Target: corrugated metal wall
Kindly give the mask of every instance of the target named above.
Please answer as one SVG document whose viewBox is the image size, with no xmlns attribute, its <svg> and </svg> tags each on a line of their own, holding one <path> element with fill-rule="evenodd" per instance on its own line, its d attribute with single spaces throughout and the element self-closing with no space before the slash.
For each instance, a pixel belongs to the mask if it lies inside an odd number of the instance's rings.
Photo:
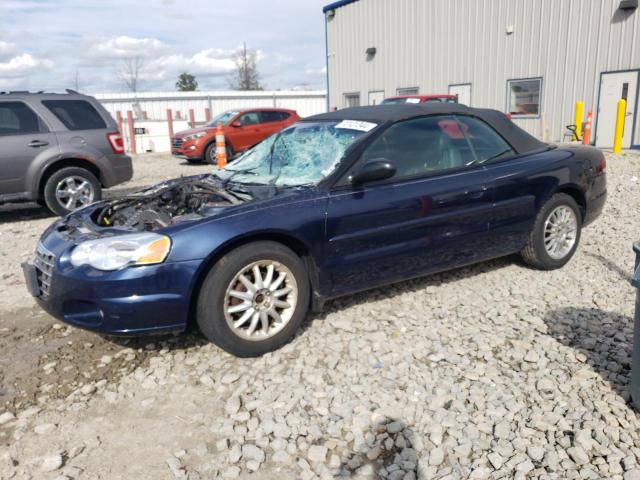
<svg viewBox="0 0 640 480">
<path fill-rule="evenodd" d="M 205 109 L 210 107 L 211 115 L 214 116 L 227 110 L 248 108 L 267 107 L 289 108 L 297 111 L 300 116 L 308 116 L 326 111 L 326 91 L 220 91 L 201 92 L 154 92 L 138 93 L 136 97 L 129 93 L 106 93 L 94 95 L 115 118 L 117 110 L 126 116 L 126 111 L 133 110 L 133 104 L 137 101 L 142 111 L 146 111 L 149 119 L 166 120 L 166 109 L 172 109 L 173 113 L 180 112 L 182 118 L 188 119 L 189 110 L 193 108 L 196 122 L 205 122 Z"/>
<path fill-rule="evenodd" d="M 600 73 L 610 71 L 640 69 L 640 11 L 624 12 L 618 9 L 619 0 L 360 0 L 336 9 L 333 18 L 327 17 L 327 40 L 330 107 L 345 107 L 344 93 L 360 92 L 361 104 L 367 105 L 369 91 L 384 90 L 386 96 L 395 95 L 397 88 L 418 86 L 421 93 L 447 93 L 450 84 L 472 83 L 471 106 L 493 108 L 503 111 L 507 109 L 507 79 L 543 77 L 541 118 L 517 119 L 517 123 L 534 135 L 541 136 L 544 125 L 546 140 L 561 141 L 567 125 L 573 123 L 573 110 L 576 100 L 584 100 L 586 110 L 592 109 L 596 115 Z M 365 52 L 370 46 L 378 49 L 373 59 L 367 60 Z M 637 120 L 634 143 L 640 143 L 640 119 Z M 506 35 L 507 26 L 513 26 L 513 34 Z"/>
</svg>

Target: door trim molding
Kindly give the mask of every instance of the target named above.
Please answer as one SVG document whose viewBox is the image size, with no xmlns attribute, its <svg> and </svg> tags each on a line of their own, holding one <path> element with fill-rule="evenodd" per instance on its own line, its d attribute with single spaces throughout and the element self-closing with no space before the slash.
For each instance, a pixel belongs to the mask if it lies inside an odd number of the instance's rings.
<svg viewBox="0 0 640 480">
<path fill-rule="evenodd" d="M 596 142 L 599 119 L 599 105 L 601 94 L 603 76 L 608 74 L 625 73 L 635 72 L 637 77 L 636 82 L 636 104 L 634 107 L 634 117 L 632 121 L 632 127 L 630 143 L 630 149 L 640 149 L 640 144 L 634 144 L 634 137 L 637 124 L 638 115 L 638 111 L 640 107 L 640 68 L 635 69 L 629 69 L 606 71 L 601 71 L 599 75 L 598 93 L 596 103 L 596 113 L 594 123 L 593 145 L 595 146 Z"/>
</svg>

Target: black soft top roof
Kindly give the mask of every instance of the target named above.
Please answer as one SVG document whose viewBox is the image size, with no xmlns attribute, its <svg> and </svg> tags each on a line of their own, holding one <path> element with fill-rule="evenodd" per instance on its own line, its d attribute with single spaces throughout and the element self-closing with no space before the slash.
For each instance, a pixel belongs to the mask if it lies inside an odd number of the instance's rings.
<svg viewBox="0 0 640 480">
<path fill-rule="evenodd" d="M 365 121 L 380 124 L 390 122 L 394 123 L 403 120 L 427 115 L 442 114 L 459 114 L 477 117 L 489 124 L 519 153 L 524 153 L 545 148 L 548 146 L 529 134 L 507 118 L 505 114 L 496 110 L 471 108 L 460 104 L 450 103 L 432 102 L 434 103 L 410 104 L 396 104 L 347 108 L 304 118 L 304 121 L 331 121 L 352 120 Z"/>
</svg>

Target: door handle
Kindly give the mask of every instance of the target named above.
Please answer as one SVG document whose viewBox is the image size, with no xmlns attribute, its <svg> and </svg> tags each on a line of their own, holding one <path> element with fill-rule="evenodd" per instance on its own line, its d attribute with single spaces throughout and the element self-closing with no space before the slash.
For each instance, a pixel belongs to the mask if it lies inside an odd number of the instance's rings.
<svg viewBox="0 0 640 480">
<path fill-rule="evenodd" d="M 30 147 L 34 148 L 38 148 L 43 147 L 48 145 L 49 143 L 45 141 L 35 140 L 33 140 L 27 144 Z"/>
<path fill-rule="evenodd" d="M 482 187 L 481 189 L 475 190 L 469 190 L 465 191 L 465 195 L 470 198 L 474 199 L 478 199 L 482 197 L 488 191 L 488 187 Z"/>
</svg>

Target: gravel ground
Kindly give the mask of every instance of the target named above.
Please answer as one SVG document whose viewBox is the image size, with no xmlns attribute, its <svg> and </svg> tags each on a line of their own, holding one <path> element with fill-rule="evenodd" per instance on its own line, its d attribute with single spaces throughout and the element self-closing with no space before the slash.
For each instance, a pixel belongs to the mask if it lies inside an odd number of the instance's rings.
<svg viewBox="0 0 640 480">
<path fill-rule="evenodd" d="M 197 333 L 117 343 L 58 324 L 35 308 L 25 293 L 16 263 L 30 257 L 39 234 L 51 220 L 37 208 L 0 207 L 0 285 L 5 295 L 0 300 L 0 401 L 0 478 L 69 479 L 353 478 L 428 479 L 640 479 L 640 418 L 628 403 L 633 320 L 634 292 L 627 281 L 633 265 L 632 242 L 638 239 L 640 155 L 608 156 L 609 199 L 604 215 L 584 231 L 577 255 L 562 271 L 541 272 L 528 269 L 514 256 L 331 301 L 324 313 L 310 316 L 304 329 L 287 347 L 258 359 L 237 359 L 209 344 Z M 134 186 L 182 173 L 207 171 L 158 156 L 137 157 Z"/>
</svg>

